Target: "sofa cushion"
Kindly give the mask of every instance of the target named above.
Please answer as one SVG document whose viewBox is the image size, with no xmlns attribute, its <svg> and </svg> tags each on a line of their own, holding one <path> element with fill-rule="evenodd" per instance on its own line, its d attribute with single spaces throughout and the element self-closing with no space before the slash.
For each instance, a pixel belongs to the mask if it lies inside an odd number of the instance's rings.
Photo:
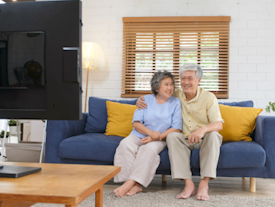
<svg viewBox="0 0 275 207">
<path fill-rule="evenodd" d="M 85 132 L 96 133 L 104 133 L 106 128 L 107 122 L 107 112 L 106 101 L 110 99 L 106 99 L 94 97 L 90 97 L 89 100 L 89 114 L 87 120 L 86 126 L 85 128 Z M 136 104 L 137 99 L 133 99 L 135 100 L 110 100 L 110 101 L 128 104 Z"/>
<path fill-rule="evenodd" d="M 252 141 L 251 136 L 255 128 L 256 124 L 256 119 L 258 115 L 262 112 L 262 109 L 248 107 L 228 106 L 221 104 L 219 106 L 223 120 L 224 120 L 223 128 L 219 133 L 223 136 L 223 140 L 224 142 L 229 141 Z"/>
<path fill-rule="evenodd" d="M 108 101 L 106 102 L 107 108 L 107 113 L 108 119 L 107 117 L 108 122 L 107 123 L 105 135 L 112 135 L 116 136 L 125 137 L 129 135 L 133 129 L 132 122 L 133 117 L 134 113 L 137 108 L 135 105 L 118 103 L 116 102 Z"/>
<path fill-rule="evenodd" d="M 266 155 L 265 151 L 262 147 L 262 146 L 255 142 L 254 141 L 250 142 L 242 141 L 238 141 L 240 142 L 224 142 L 221 147 L 220 151 L 220 155 L 218 164 L 218 168 L 240 168 L 259 167 L 263 167 L 265 163 L 266 159 Z M 195 168 L 199 168 L 199 160 L 200 162 L 199 155 L 199 149 L 196 149 L 192 151 L 191 162 L 191 166 Z"/>
<path fill-rule="evenodd" d="M 248 107 L 252 107 L 254 106 L 253 101 L 249 100 L 248 101 L 234 102 L 219 102 L 219 104 L 227 105 L 229 106 L 233 106 Z"/>
<path fill-rule="evenodd" d="M 113 163 L 114 156 L 116 149 L 123 138 L 116 136 L 107 136 L 102 133 L 86 133 L 80 135 L 71 137 L 63 140 L 59 145 L 59 154 L 60 158 L 72 159 L 77 160 L 93 160 L 105 162 Z"/>
</svg>

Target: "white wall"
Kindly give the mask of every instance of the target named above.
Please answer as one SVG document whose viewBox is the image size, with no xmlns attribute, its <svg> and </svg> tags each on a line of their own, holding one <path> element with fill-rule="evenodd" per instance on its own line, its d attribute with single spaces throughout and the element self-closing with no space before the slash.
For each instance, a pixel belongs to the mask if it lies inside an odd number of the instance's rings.
<svg viewBox="0 0 275 207">
<path fill-rule="evenodd" d="M 89 41 L 98 43 L 103 49 L 107 63 L 106 67 L 103 70 L 91 72 L 89 78 L 88 96 L 93 96 L 120 99 L 120 91 L 122 51 L 122 34 L 123 28 L 122 17 L 145 16 L 231 16 L 230 31 L 230 57 L 229 80 L 229 99 L 223 101 L 230 101 L 253 100 L 255 107 L 264 108 L 269 101 L 275 101 L 275 0 L 99 0 L 82 0 L 83 6 L 83 41 Z M 86 71 L 83 69 L 83 88 L 86 89 Z"/>
</svg>

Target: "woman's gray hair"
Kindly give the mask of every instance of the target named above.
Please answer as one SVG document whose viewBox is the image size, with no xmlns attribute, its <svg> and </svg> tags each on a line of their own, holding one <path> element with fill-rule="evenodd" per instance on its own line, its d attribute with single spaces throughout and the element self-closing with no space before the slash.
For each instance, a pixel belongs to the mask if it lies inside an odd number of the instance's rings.
<svg viewBox="0 0 275 207">
<path fill-rule="evenodd" d="M 183 72 L 188 71 L 195 71 L 196 73 L 196 77 L 199 79 L 203 77 L 203 71 L 201 67 L 197 65 L 193 64 L 187 64 L 183 65 L 181 68 L 180 66 L 179 73 L 181 79 L 183 77 L 181 76 Z"/>
<path fill-rule="evenodd" d="M 152 90 L 153 94 L 157 95 L 158 94 L 158 90 L 161 84 L 161 81 L 166 78 L 169 77 L 172 79 L 174 87 L 174 91 L 175 89 L 175 78 L 173 74 L 172 73 L 165 70 L 163 71 L 161 71 L 155 72 L 151 80 L 151 92 Z"/>
</svg>

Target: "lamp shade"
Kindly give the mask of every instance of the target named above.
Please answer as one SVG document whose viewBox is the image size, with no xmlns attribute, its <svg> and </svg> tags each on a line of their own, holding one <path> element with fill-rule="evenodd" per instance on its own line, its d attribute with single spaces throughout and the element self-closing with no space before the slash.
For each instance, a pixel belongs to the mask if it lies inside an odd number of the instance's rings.
<svg viewBox="0 0 275 207">
<path fill-rule="evenodd" d="M 104 54 L 101 48 L 97 43 L 89 42 L 83 42 L 82 45 L 82 66 L 83 68 L 96 69 L 100 69 L 104 68 L 105 64 L 105 61 Z"/>
</svg>

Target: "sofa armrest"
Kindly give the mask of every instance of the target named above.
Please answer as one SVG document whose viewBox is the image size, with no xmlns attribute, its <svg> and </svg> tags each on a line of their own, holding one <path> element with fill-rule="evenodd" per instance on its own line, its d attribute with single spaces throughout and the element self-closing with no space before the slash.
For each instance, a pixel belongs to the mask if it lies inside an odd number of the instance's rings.
<svg viewBox="0 0 275 207">
<path fill-rule="evenodd" d="M 275 154 L 275 147 L 274 149 L 275 143 L 275 116 L 258 116 L 256 120 L 255 138 L 255 142 L 259 143 L 264 149 L 266 153 L 266 162 L 265 167 L 267 168 L 265 172 L 267 174 L 263 177 L 270 178 L 275 178 L 275 158 L 274 160 Z"/>
<path fill-rule="evenodd" d="M 72 136 L 83 134 L 85 128 L 88 115 L 88 113 L 83 113 L 83 117 L 82 120 L 48 120 L 47 123 L 46 145 L 45 156 L 45 162 L 48 163 L 60 163 L 61 161 L 59 157 L 59 153 L 58 151 L 59 147 L 59 143 L 63 140 Z"/>
</svg>

